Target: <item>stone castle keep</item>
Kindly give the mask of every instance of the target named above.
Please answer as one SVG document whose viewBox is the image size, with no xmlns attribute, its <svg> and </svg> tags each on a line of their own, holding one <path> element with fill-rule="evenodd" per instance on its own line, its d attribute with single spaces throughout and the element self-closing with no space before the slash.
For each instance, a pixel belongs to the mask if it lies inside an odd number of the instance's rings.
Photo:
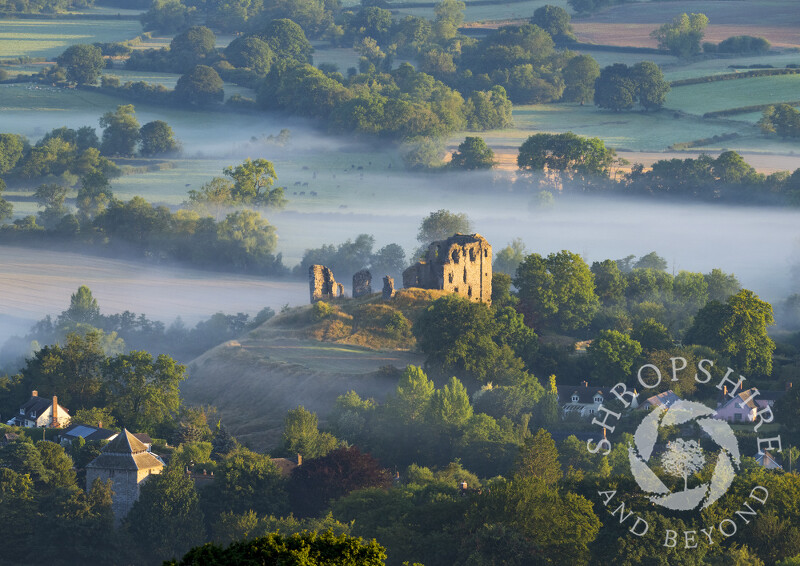
<svg viewBox="0 0 800 566">
<path fill-rule="evenodd" d="M 434 242 L 429 245 L 425 259 L 403 271 L 403 286 L 407 288 L 412 287 L 445 290 L 465 297 L 473 301 L 491 304 L 492 256 L 492 246 L 479 234 L 457 234 L 447 239 Z"/>
<path fill-rule="evenodd" d="M 438 289 L 451 292 L 477 302 L 491 303 L 492 284 L 492 247 L 480 234 L 457 234 L 445 240 L 433 242 L 428 248 L 425 259 L 403 271 L 403 287 L 408 288 Z M 311 303 L 345 296 L 342 284 L 335 281 L 332 271 L 327 267 L 320 265 L 312 265 L 309 269 L 309 286 Z M 372 294 L 371 280 L 372 276 L 368 270 L 361 270 L 353 276 L 353 298 Z M 394 280 L 388 276 L 384 278 L 383 300 L 389 300 L 394 294 Z"/>
</svg>

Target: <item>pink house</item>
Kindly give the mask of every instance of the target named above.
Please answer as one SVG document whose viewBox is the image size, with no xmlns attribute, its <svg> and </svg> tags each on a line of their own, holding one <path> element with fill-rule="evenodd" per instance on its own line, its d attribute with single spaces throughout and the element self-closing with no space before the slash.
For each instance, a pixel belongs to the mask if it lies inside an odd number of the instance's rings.
<svg viewBox="0 0 800 566">
<path fill-rule="evenodd" d="M 785 392 L 781 391 L 760 391 L 755 388 L 751 388 L 742 391 L 732 398 L 725 398 L 718 406 L 715 417 L 733 423 L 750 423 L 755 421 L 757 412 L 768 406 L 772 407 L 775 401 L 781 397 Z"/>
</svg>

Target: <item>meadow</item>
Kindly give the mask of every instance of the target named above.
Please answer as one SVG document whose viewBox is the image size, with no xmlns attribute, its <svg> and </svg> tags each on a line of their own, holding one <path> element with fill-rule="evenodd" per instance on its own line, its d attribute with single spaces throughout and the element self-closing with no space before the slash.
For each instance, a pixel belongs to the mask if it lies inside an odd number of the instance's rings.
<svg viewBox="0 0 800 566">
<path fill-rule="evenodd" d="M 800 75 L 782 75 L 731 80 L 674 87 L 667 96 L 666 107 L 697 115 L 701 115 L 708 112 L 748 106 L 756 103 L 760 104 L 777 103 L 797 100 L 800 96 Z"/>
<path fill-rule="evenodd" d="M 0 19 L 0 58 L 21 57 L 19 56 L 53 58 L 61 54 L 68 46 L 79 43 L 112 42 L 131 39 L 141 34 L 141 24 L 135 20 L 123 20 L 59 19 L 55 20 L 17 19 Z"/>
<path fill-rule="evenodd" d="M 674 144 L 734 132 L 744 132 L 750 127 L 746 124 L 719 120 L 706 120 L 698 121 L 696 117 L 682 115 L 666 110 L 655 112 L 616 112 L 599 109 L 591 105 L 563 104 L 548 104 L 544 105 L 516 105 L 513 110 L 514 128 L 478 133 L 494 147 L 515 149 L 530 135 L 538 131 L 555 132 L 572 132 L 582 135 L 601 138 L 609 145 L 615 148 L 637 151 L 664 151 Z"/>
<path fill-rule="evenodd" d="M 744 67 L 755 65 L 771 65 L 776 68 L 782 68 L 792 64 L 800 64 L 800 51 L 789 49 L 790 50 L 772 51 L 763 55 L 749 55 L 729 56 L 722 58 L 701 59 L 697 61 L 681 62 L 674 58 L 672 62 L 666 61 L 663 65 L 663 71 L 667 80 L 671 81 L 730 73 L 736 71 L 730 66 Z M 646 60 L 653 60 L 661 66 L 662 63 L 647 56 Z"/>
<path fill-rule="evenodd" d="M 535 10 L 545 5 L 555 5 L 567 9 L 566 0 L 526 0 L 519 2 L 504 3 L 500 2 L 486 5 L 470 5 L 470 0 L 466 0 L 465 22 L 505 21 L 509 20 L 528 19 L 532 17 Z M 433 19 L 435 10 L 431 7 L 412 7 L 393 10 L 398 16 L 413 15 Z"/>
</svg>

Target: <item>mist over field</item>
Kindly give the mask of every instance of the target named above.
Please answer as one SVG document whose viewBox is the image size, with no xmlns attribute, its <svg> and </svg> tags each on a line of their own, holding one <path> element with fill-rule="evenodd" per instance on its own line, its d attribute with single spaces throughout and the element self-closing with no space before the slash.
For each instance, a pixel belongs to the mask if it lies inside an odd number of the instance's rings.
<svg viewBox="0 0 800 566">
<path fill-rule="evenodd" d="M 129 310 L 169 324 L 179 316 L 189 327 L 217 312 L 255 314 L 264 307 L 270 307 L 277 312 L 284 304 L 297 304 L 308 297 L 307 285 L 293 281 L 268 281 L 263 278 L 170 267 L 152 266 L 135 261 L 87 256 L 70 252 L 0 246 L 0 263 L 3 267 L 0 277 L 0 345 L 13 335 L 21 336 L 27 333 L 32 322 L 47 315 L 56 316 L 69 306 L 70 297 L 80 285 L 89 285 L 104 315 Z"/>
<path fill-rule="evenodd" d="M 405 171 L 396 149 L 341 136 L 333 137 L 304 120 L 268 114 L 250 115 L 221 112 L 196 112 L 136 104 L 139 123 L 160 119 L 168 122 L 183 145 L 184 155 L 175 162 L 175 169 L 125 176 L 111 182 L 117 198 L 128 199 L 138 194 L 150 201 L 176 207 L 188 198 L 186 193 L 248 157 L 272 160 L 289 202 L 286 212 L 261 211 L 278 230 L 278 250 L 288 268 L 298 264 L 306 249 L 339 243 L 363 233 L 374 235 L 377 249 L 391 242 L 402 245 L 409 256 L 417 247 L 416 234 L 422 217 L 439 208 L 468 214 L 474 226 L 498 251 L 515 238 L 522 238 L 529 252 L 544 254 L 566 249 L 582 254 L 588 262 L 656 252 L 667 259 L 671 269 L 707 272 L 716 267 L 735 273 L 743 285 L 774 303 L 794 292 L 800 260 L 800 212 L 787 209 L 621 199 L 585 195 L 559 196 L 553 208 L 537 208 L 535 196 L 544 187 L 510 171 L 418 174 Z M 0 344 L 11 334 L 24 334 L 32 320 L 60 313 L 68 304 L 70 295 L 82 283 L 90 286 L 105 314 L 130 310 L 170 324 L 179 314 L 188 325 L 219 311 L 254 313 L 267 305 L 278 311 L 283 304 L 303 304 L 308 300 L 304 281 L 268 281 L 262 278 L 160 267 L 130 261 L 92 258 L 72 253 L 1 247 L 0 296 L 4 297 L 0 313 Z M 119 105 L 119 100 L 93 93 L 58 91 L 64 111 L 32 113 L 24 107 L 25 85 L 3 85 L 4 93 L 20 99 L 4 110 L 4 130 L 22 133 L 34 141 L 56 126 L 97 126 L 98 117 Z M 35 202 L 15 202 L 15 215 L 36 214 Z M 289 129 L 289 140 L 282 144 L 274 140 L 283 129 Z M 348 288 L 352 273 L 335 273 Z M 35 91 L 31 95 L 47 99 L 51 93 Z M 795 159 L 783 168 L 796 167 Z"/>
<path fill-rule="evenodd" d="M 267 215 L 278 229 L 280 250 L 288 267 L 297 264 L 307 248 L 339 243 L 363 233 L 375 235 L 377 249 L 389 243 L 400 243 L 409 255 L 418 245 L 415 238 L 421 218 L 440 207 L 468 214 L 474 228 L 488 239 L 496 252 L 515 238 L 522 238 L 529 251 L 545 255 L 565 248 L 581 254 L 588 262 L 657 252 L 669 261 L 669 269 L 707 272 L 716 267 L 735 273 L 743 285 L 773 303 L 796 291 L 797 264 L 800 257 L 800 211 L 753 207 L 732 207 L 717 205 L 685 205 L 584 196 L 559 199 L 553 208 L 543 210 L 533 207 L 531 194 L 501 192 L 497 187 L 481 194 L 464 188 L 459 176 L 442 175 L 426 176 L 398 175 L 407 185 L 404 191 L 380 199 L 378 179 L 369 183 L 376 190 L 376 198 L 359 206 L 357 212 L 290 211 Z M 219 311 L 255 313 L 266 305 L 278 311 L 283 304 L 305 304 L 308 300 L 305 280 L 270 281 L 265 278 L 150 265 L 136 261 L 92 257 L 73 253 L 0 246 L 0 294 L 3 298 L 2 315 L 26 320 L 39 319 L 47 314 L 56 315 L 68 306 L 70 294 L 83 284 L 89 285 L 105 314 L 130 310 L 170 324 L 179 314 L 188 325 Z M 28 330 L 20 321 L 0 322 L 0 341 Z M 351 273 L 335 273 L 336 278 L 349 287 Z"/>
</svg>

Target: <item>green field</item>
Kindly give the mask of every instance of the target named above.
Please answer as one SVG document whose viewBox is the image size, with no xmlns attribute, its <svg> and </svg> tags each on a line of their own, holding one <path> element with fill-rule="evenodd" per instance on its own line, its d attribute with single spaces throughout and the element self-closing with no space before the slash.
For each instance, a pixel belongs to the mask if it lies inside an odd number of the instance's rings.
<svg viewBox="0 0 800 566">
<path fill-rule="evenodd" d="M 612 147 L 637 151 L 663 151 L 673 144 L 748 129 L 747 124 L 735 125 L 727 122 L 707 120 L 700 121 L 690 117 L 675 117 L 668 111 L 651 113 L 635 112 L 614 112 L 601 110 L 589 105 L 583 106 L 572 104 L 548 104 L 544 105 L 521 105 L 513 107 L 514 128 L 480 133 L 493 147 L 517 147 L 530 135 L 537 132 L 564 132 L 569 131 L 586 136 L 599 137 Z"/>
<path fill-rule="evenodd" d="M 313 56 L 313 61 L 314 65 L 318 66 L 322 63 L 332 63 L 337 65 L 339 71 L 345 74 L 348 68 L 353 67 L 358 68 L 360 55 L 353 48 L 336 48 L 326 47 L 324 42 L 314 42 L 315 50 Z"/>
<path fill-rule="evenodd" d="M 673 88 L 667 96 L 666 107 L 692 114 L 701 115 L 707 112 L 716 111 L 758 104 L 775 103 L 800 99 L 800 75 L 785 75 L 781 76 L 762 77 L 704 83 Z"/>
<path fill-rule="evenodd" d="M 743 66 L 758 65 L 771 65 L 776 68 L 783 68 L 790 64 L 800 64 L 800 52 L 786 51 L 778 53 L 758 56 L 747 56 L 727 58 L 702 60 L 697 62 L 672 65 L 665 65 L 658 61 L 656 62 L 663 66 L 664 75 L 667 80 L 672 81 L 735 72 L 736 70 L 729 67 L 731 65 Z M 739 69 L 740 73 L 746 69 Z"/>
<path fill-rule="evenodd" d="M 465 22 L 481 22 L 497 20 L 527 19 L 531 17 L 536 9 L 545 5 L 555 5 L 567 8 L 566 0 L 526 0 L 522 2 L 502 3 L 487 5 L 472 5 L 466 0 Z M 404 8 L 392 11 L 401 17 L 408 15 L 414 15 L 430 19 L 434 19 L 434 8 Z"/>
<path fill-rule="evenodd" d="M 24 56 L 35 57 L 54 57 L 60 54 L 70 45 L 78 43 L 111 42 L 121 41 L 133 38 L 141 33 L 141 24 L 135 20 L 70 20 L 66 19 L 46 20 L 0 19 L 0 58 L 7 58 Z"/>
<path fill-rule="evenodd" d="M 670 55 L 641 54 L 637 53 L 622 53 L 607 51 L 582 51 L 579 49 L 575 51 L 584 53 L 594 58 L 598 63 L 601 68 L 617 63 L 622 63 L 630 66 L 642 61 L 650 61 L 654 62 L 663 68 L 678 62 L 678 58 Z"/>
</svg>

